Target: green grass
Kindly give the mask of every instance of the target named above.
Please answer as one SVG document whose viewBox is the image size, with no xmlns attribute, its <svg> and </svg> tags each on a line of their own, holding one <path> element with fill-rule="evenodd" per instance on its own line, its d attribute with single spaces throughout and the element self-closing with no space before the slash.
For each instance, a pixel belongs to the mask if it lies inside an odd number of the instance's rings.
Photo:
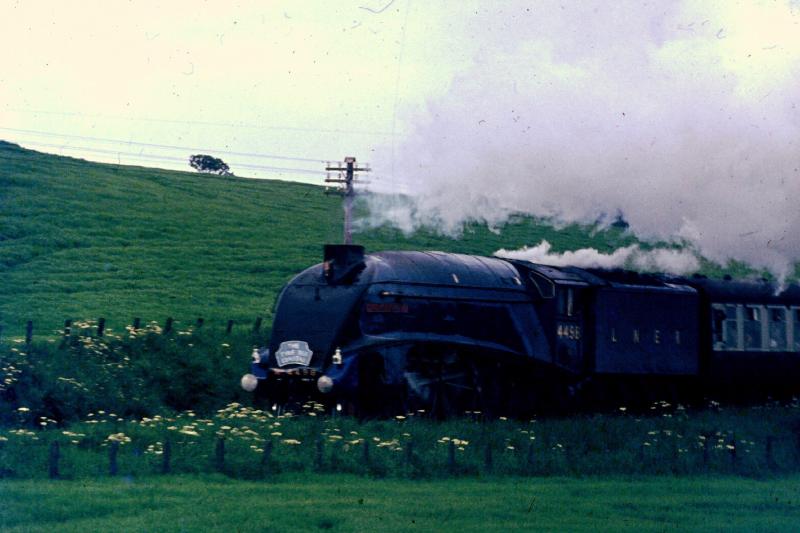
<svg viewBox="0 0 800 533">
<path fill-rule="evenodd" d="M 320 260 L 323 243 L 341 242 L 341 200 L 323 194 L 323 188 L 306 184 L 216 176 L 96 163 L 34 152 L 0 141 L 0 300 L 0 326 L 5 326 L 5 335 L 23 336 L 25 320 L 33 320 L 38 334 L 56 329 L 66 318 L 85 319 L 104 317 L 119 330 L 135 317 L 162 322 L 168 315 L 188 323 L 201 316 L 212 322 L 232 319 L 250 324 L 257 315 L 269 319 L 276 292 L 296 273 Z M 354 236 L 371 251 L 386 249 L 432 249 L 489 255 L 501 247 L 514 248 L 548 239 L 560 250 L 591 246 L 606 250 L 633 240 L 617 230 L 598 233 L 576 225 L 557 230 L 528 218 L 518 218 L 497 234 L 479 224 L 468 226 L 459 241 L 426 230 L 407 238 L 394 229 L 382 228 Z"/>
<path fill-rule="evenodd" d="M 337 476 L 282 476 L 268 483 L 233 481 L 219 476 L 117 479 L 82 482 L 0 481 L 0 529 L 7 532 L 66 531 L 406 531 L 507 531 L 534 530 L 557 531 L 796 531 L 800 525 L 800 476 L 761 481 L 711 477 L 685 478 L 579 479 L 500 479 L 415 482 L 373 480 L 341 475 Z"/>
</svg>

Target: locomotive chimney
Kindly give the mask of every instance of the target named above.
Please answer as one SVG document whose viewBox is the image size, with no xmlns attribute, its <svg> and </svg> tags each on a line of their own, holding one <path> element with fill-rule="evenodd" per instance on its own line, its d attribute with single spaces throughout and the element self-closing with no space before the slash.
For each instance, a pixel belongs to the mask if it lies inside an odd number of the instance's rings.
<svg viewBox="0 0 800 533">
<path fill-rule="evenodd" d="M 344 283 L 352 282 L 353 277 L 365 266 L 364 259 L 365 250 L 363 246 L 347 244 L 328 244 L 324 246 L 324 254 L 323 271 L 326 281 L 331 284 Z"/>
</svg>

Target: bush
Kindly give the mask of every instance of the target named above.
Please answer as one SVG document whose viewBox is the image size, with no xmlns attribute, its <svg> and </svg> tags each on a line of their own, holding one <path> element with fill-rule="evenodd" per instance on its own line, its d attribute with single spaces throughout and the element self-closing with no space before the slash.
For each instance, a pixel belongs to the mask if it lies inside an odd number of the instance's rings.
<svg viewBox="0 0 800 533">
<path fill-rule="evenodd" d="M 17 408 L 28 409 L 30 421 L 42 417 L 53 420 L 60 424 L 81 419 L 90 413 L 102 410 L 122 416 L 142 417 L 159 413 L 192 409 L 200 413 L 211 412 L 229 403 L 248 398 L 239 385 L 239 378 L 246 370 L 252 348 L 263 340 L 246 334 L 225 335 L 211 331 L 195 331 L 190 328 L 164 335 L 155 324 L 138 331 L 128 330 L 119 336 L 108 330 L 104 337 L 90 336 L 91 327 L 74 328 L 85 331 L 59 340 L 53 339 L 28 345 L 21 342 L 0 345 L 0 424 L 16 424 Z"/>
</svg>

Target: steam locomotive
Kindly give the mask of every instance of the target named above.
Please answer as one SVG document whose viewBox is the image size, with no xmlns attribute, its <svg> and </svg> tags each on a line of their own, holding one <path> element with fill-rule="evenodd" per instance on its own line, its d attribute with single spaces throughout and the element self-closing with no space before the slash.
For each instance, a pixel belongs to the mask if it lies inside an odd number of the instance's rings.
<svg viewBox="0 0 800 533">
<path fill-rule="evenodd" d="M 315 400 L 335 409 L 351 410 L 362 415 L 398 414 L 418 409 L 442 418 L 473 410 L 491 415 L 525 416 L 536 412 L 569 409 L 577 404 L 597 408 L 714 395 L 734 400 L 796 394 L 800 389 L 800 287 L 792 284 L 778 293 L 774 285 L 765 281 L 735 281 L 606 270 L 548 266 L 524 261 L 438 252 L 394 251 L 367 254 L 357 245 L 325 245 L 323 262 L 300 273 L 284 287 L 277 301 L 270 345 L 254 351 L 251 372 L 242 378 L 242 385 L 277 410 L 293 402 Z"/>
</svg>

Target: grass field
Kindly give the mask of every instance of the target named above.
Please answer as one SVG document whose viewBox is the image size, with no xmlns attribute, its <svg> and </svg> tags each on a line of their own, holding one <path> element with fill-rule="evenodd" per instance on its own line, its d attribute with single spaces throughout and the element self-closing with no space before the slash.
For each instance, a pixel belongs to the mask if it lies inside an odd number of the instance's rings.
<svg viewBox="0 0 800 533">
<path fill-rule="evenodd" d="M 509 531 L 532 530 L 555 531 L 797 531 L 800 526 L 800 476 L 757 480 L 708 477 L 684 478 L 576 479 L 555 478 L 521 479 L 517 478 L 414 482 L 366 479 L 342 475 L 319 477 L 284 476 L 267 483 L 234 481 L 218 476 L 124 479 L 76 482 L 0 481 L 0 529 L 8 532 L 65 531 L 360 531 Z"/>
<path fill-rule="evenodd" d="M 298 271 L 320 261 L 323 243 L 340 242 L 342 221 L 340 198 L 324 195 L 322 187 L 278 181 L 258 180 L 95 163 L 34 152 L 0 141 L 0 306 L 0 326 L 5 326 L 5 335 L 22 335 L 24 322 L 32 319 L 39 334 L 56 329 L 66 319 L 95 319 L 103 315 L 119 330 L 136 316 L 161 322 L 169 315 L 187 324 L 202 316 L 211 321 L 235 320 L 250 323 L 260 314 L 268 325 L 271 306 L 279 288 Z M 369 250 L 396 249 L 432 249 L 489 254 L 500 248 L 515 248 L 549 239 L 557 250 L 593 246 L 606 251 L 633 240 L 616 230 L 596 233 L 573 225 L 559 230 L 522 217 L 497 234 L 480 225 L 469 226 L 459 241 L 424 231 L 407 238 L 395 230 L 384 228 L 357 234 L 355 239 Z"/>
</svg>

